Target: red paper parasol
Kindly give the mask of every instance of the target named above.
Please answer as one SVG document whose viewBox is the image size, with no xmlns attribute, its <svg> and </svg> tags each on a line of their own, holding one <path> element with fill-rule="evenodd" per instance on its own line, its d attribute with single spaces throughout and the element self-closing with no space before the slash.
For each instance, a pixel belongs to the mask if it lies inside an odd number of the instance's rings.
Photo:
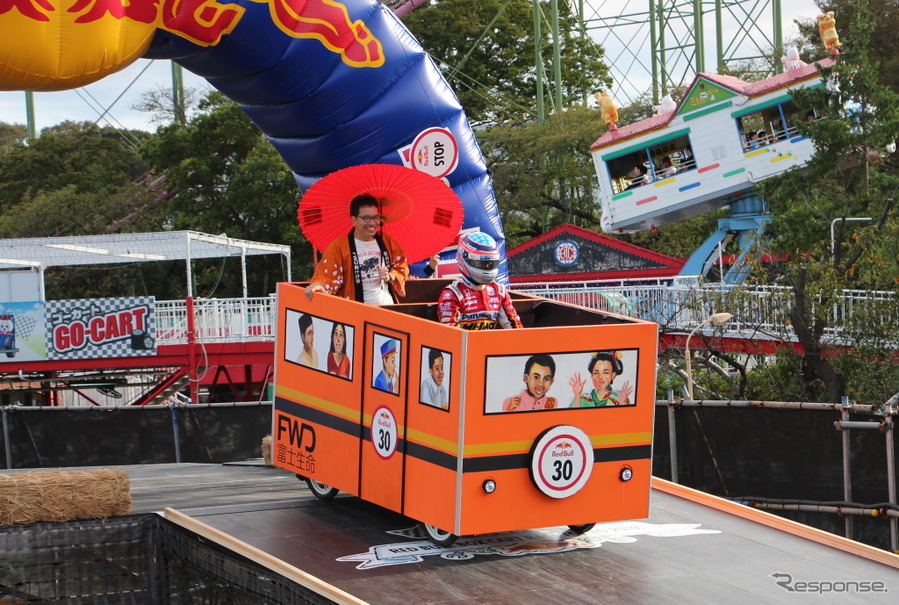
<svg viewBox="0 0 899 605">
<path fill-rule="evenodd" d="M 316 249 L 323 252 L 336 237 L 347 235 L 352 228 L 349 212 L 349 203 L 355 196 L 368 193 L 382 201 L 380 212 L 385 218 L 381 229 L 395 238 L 402 244 L 411 263 L 428 258 L 450 244 L 457 236 L 462 226 L 464 213 L 461 201 L 452 189 L 442 181 L 423 172 L 397 165 L 381 164 L 367 164 L 342 169 L 321 178 L 300 199 L 298 221 L 305 236 Z"/>
</svg>

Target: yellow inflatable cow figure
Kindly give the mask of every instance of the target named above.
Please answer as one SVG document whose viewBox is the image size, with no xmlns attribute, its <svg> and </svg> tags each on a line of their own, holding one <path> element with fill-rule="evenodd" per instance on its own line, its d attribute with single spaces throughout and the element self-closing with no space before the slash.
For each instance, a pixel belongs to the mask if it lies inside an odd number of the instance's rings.
<svg viewBox="0 0 899 605">
<path fill-rule="evenodd" d="M 839 50 L 840 44 L 838 35 L 836 29 L 836 23 L 833 10 L 818 16 L 819 32 L 825 48 L 832 54 L 839 54 Z"/>
<path fill-rule="evenodd" d="M 610 130 L 616 130 L 619 119 L 618 112 L 618 106 L 616 102 L 609 91 L 607 90 L 600 92 L 594 92 L 594 96 L 601 109 L 601 113 L 604 123 L 608 125 Z"/>
</svg>

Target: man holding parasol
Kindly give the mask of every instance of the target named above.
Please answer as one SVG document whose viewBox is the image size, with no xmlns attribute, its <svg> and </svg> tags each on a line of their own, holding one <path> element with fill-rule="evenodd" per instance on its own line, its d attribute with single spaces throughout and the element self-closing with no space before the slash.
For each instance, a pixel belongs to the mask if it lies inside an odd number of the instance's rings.
<svg viewBox="0 0 899 605">
<path fill-rule="evenodd" d="M 353 227 L 348 237 L 336 237 L 327 248 L 316 268 L 310 284 L 305 289 L 306 296 L 310 301 L 315 292 L 321 291 L 370 304 L 391 304 L 396 302 L 396 296 L 405 296 L 404 284 L 409 273 L 407 260 L 402 246 L 390 235 L 379 232 L 381 222 L 380 203 L 373 195 L 363 194 L 352 198 L 349 211 Z"/>
<path fill-rule="evenodd" d="M 384 164 L 365 164 L 342 169 L 320 179 L 301 197 L 298 215 L 300 225 L 307 238 L 323 255 L 305 292 L 309 300 L 318 291 L 371 304 L 391 304 L 405 295 L 405 281 L 409 276 L 408 259 L 419 260 L 431 257 L 457 236 L 463 221 L 463 210 L 460 200 L 449 186 L 437 178 L 404 166 Z"/>
</svg>

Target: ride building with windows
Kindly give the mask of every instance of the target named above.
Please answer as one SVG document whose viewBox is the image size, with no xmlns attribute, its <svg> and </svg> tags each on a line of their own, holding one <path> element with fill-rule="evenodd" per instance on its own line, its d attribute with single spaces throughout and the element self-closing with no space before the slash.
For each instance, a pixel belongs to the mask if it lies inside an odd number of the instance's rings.
<svg viewBox="0 0 899 605">
<path fill-rule="evenodd" d="M 806 164 L 815 151 L 813 140 L 798 133 L 797 122 L 821 117 L 815 112 L 800 111 L 793 102 L 791 90 L 824 84 L 818 67 L 833 64 L 828 60 L 802 66 L 757 82 L 749 83 L 735 77 L 702 73 L 698 74 L 675 110 L 606 132 L 590 147 L 599 182 L 602 208 L 601 226 L 606 233 L 635 232 L 652 229 L 729 205 L 743 194 L 753 192 L 757 181 Z M 753 207 L 731 210 L 765 215 L 764 201 L 754 196 Z"/>
</svg>

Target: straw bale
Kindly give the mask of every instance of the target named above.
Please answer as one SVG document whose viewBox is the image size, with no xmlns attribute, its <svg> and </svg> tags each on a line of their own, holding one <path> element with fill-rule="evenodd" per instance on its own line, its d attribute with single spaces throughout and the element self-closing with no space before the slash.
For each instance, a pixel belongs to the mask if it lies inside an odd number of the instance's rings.
<svg viewBox="0 0 899 605">
<path fill-rule="evenodd" d="M 99 469 L 82 471 L 40 471 L 0 475 L 0 526 L 40 522 L 62 522 L 77 519 L 98 519 L 128 514 L 131 508 L 130 479 L 126 472 L 119 470 Z"/>
<path fill-rule="evenodd" d="M 261 445 L 261 451 L 265 466 L 272 466 L 272 435 L 267 435 L 263 437 Z"/>
</svg>

